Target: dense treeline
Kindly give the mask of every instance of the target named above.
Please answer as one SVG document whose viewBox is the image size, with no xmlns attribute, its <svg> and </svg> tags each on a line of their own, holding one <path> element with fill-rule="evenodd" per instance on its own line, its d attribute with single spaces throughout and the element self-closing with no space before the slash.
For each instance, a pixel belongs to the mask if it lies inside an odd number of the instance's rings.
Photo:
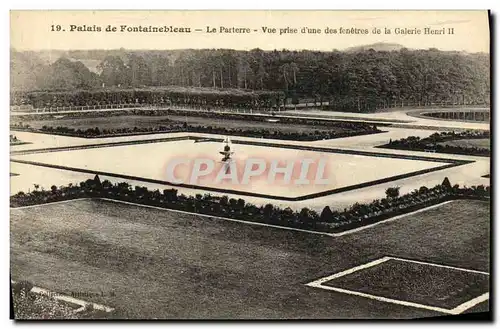
<svg viewBox="0 0 500 329">
<path fill-rule="evenodd" d="M 397 51 L 376 51 L 372 49 L 354 52 L 287 51 L 263 51 L 259 49 L 240 51 L 223 49 L 144 51 L 113 50 L 107 51 L 69 52 L 52 64 L 45 63 L 33 53 L 11 51 L 11 80 L 13 90 L 88 90 L 100 88 L 139 88 L 157 86 L 176 86 L 219 89 L 270 90 L 283 92 L 289 102 L 296 102 L 301 98 L 329 101 L 331 110 L 368 111 L 378 108 L 413 105 L 448 104 L 489 104 L 489 75 L 490 67 L 488 54 L 469 54 L 457 52 L 445 52 L 434 49 L 424 50 L 409 50 L 404 48 Z M 82 62 L 99 61 L 92 73 Z M 130 98 L 124 95 L 115 97 Z"/>
<path fill-rule="evenodd" d="M 75 106 L 93 106 L 117 104 L 134 104 L 138 106 L 148 104 L 162 106 L 175 105 L 173 106 L 186 105 L 192 107 L 209 109 L 216 107 L 270 109 L 282 103 L 285 96 L 281 91 L 247 91 L 235 89 L 219 89 L 174 87 L 157 87 L 159 88 L 123 89 L 106 89 L 59 91 L 44 91 L 28 92 L 16 91 L 11 93 L 11 105 L 22 105 L 29 104 L 36 108 L 47 108 Z"/>
<path fill-rule="evenodd" d="M 450 132 L 436 132 L 426 138 L 421 138 L 417 136 L 412 136 L 398 140 L 390 141 L 389 143 L 381 146 L 381 147 L 385 148 L 409 150 L 420 151 L 431 151 L 439 153 L 459 154 L 481 156 L 490 156 L 491 152 L 489 148 L 484 148 L 466 145 L 468 146 L 449 145 L 445 142 L 460 140 L 479 139 L 490 139 L 490 131 L 470 131 L 456 132 L 452 131 Z"/>
<path fill-rule="evenodd" d="M 290 208 L 283 209 L 270 204 L 258 207 L 241 199 L 228 198 L 227 196 L 218 197 L 209 194 L 190 196 L 179 194 L 176 189 L 150 190 L 146 187 L 135 186 L 134 188 L 125 182 L 114 184 L 106 180 L 102 182 L 96 174 L 95 179 L 89 179 L 77 185 L 71 185 L 58 187 L 53 185 L 50 190 L 43 190 L 36 184 L 34 190 L 28 193 L 20 192 L 10 197 L 11 206 L 15 207 L 88 197 L 99 197 L 106 198 L 209 215 L 239 219 L 247 221 L 266 223 L 275 225 L 328 232 L 338 232 L 366 225 L 398 215 L 409 212 L 445 201 L 460 198 L 488 198 L 490 194 L 490 186 L 482 186 L 465 187 L 461 188 L 457 185 L 452 186 L 446 177 L 442 184 L 431 188 L 423 187 L 408 194 L 399 196 L 399 189 L 386 190 L 387 198 L 378 199 L 368 204 L 355 204 L 349 208 L 341 211 L 332 211 L 327 205 L 320 214 L 315 211 L 305 207 L 299 211 L 294 211 Z"/>
</svg>

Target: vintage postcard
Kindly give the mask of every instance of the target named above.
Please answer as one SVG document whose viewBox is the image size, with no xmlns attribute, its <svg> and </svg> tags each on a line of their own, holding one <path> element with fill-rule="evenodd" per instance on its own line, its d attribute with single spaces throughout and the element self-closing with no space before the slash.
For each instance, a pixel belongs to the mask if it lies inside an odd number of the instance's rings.
<svg viewBox="0 0 500 329">
<path fill-rule="evenodd" d="M 199 320 L 384 319 L 460 318 L 490 320 L 490 190 L 490 12 L 485 11 L 10 11 L 10 269 L 13 319 L 195 319 Z"/>
</svg>

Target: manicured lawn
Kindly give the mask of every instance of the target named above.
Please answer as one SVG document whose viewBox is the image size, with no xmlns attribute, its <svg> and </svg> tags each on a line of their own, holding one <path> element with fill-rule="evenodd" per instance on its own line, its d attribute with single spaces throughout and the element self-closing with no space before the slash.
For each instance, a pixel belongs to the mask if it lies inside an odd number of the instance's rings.
<svg viewBox="0 0 500 329">
<path fill-rule="evenodd" d="M 46 126 L 55 128 L 59 126 L 84 130 L 97 127 L 101 130 L 105 129 L 142 128 L 155 128 L 161 126 L 169 126 L 173 124 L 182 124 L 186 122 L 193 126 L 207 126 L 228 128 L 249 129 L 264 129 L 273 131 L 292 132 L 313 132 L 314 130 L 343 131 L 348 131 L 348 128 L 333 127 L 327 128 L 323 126 L 304 125 L 296 124 L 284 124 L 268 122 L 237 120 L 229 120 L 203 117 L 166 115 L 158 116 L 122 115 L 118 116 L 100 117 L 63 118 L 46 120 L 37 120 L 22 123 L 28 123 L 31 127 L 39 129 Z"/>
<path fill-rule="evenodd" d="M 301 318 L 406 318 L 444 315 L 435 312 L 363 298 L 306 286 L 308 282 L 388 255 L 489 272 L 489 203 L 480 201 L 460 201 L 337 238 L 228 221 L 102 200 L 87 199 L 21 209 L 11 209 L 11 272 L 13 280 L 27 280 L 38 286 L 63 293 L 101 293 L 90 300 L 116 308 L 116 317 L 217 319 L 240 318 L 264 319 Z M 432 300 L 434 292 L 423 289 L 418 292 Z M 405 278 L 395 275 L 390 278 L 394 285 Z M 487 311 L 487 302 L 473 309 Z"/>
<path fill-rule="evenodd" d="M 32 128 L 40 129 L 44 126 L 53 127 L 55 128 L 59 126 L 66 127 L 70 127 L 76 129 L 86 130 L 86 129 L 99 127 L 99 129 L 113 129 L 132 128 L 136 127 L 141 128 L 164 126 L 168 126 L 172 123 L 167 116 L 150 116 L 128 115 L 126 116 L 113 116 L 68 118 L 66 117 L 50 119 L 29 121 L 28 123 Z"/>
<path fill-rule="evenodd" d="M 273 131 L 307 133 L 315 130 L 326 131 L 350 131 L 346 128 L 317 126 L 311 125 L 292 124 L 288 123 L 285 124 L 277 122 L 268 122 L 237 120 L 226 120 L 198 117 L 187 117 L 188 124 L 195 126 L 204 126 L 221 127 L 241 129 L 264 129 Z M 186 122 L 186 116 L 170 116 L 171 119 L 181 123 Z"/>
<path fill-rule="evenodd" d="M 477 297 L 489 291 L 489 276 L 484 274 L 436 266 L 429 264 L 416 263 L 409 261 L 391 259 L 375 266 L 366 268 L 330 281 L 324 284 L 345 289 L 366 293 L 373 295 L 448 309 L 452 309 L 472 299 L 471 296 Z"/>
<path fill-rule="evenodd" d="M 473 147 L 491 149 L 490 143 L 490 139 L 484 138 L 486 139 L 461 139 L 443 142 L 439 143 L 439 144 L 444 146 L 447 145 L 451 146 L 468 147 Z"/>
</svg>

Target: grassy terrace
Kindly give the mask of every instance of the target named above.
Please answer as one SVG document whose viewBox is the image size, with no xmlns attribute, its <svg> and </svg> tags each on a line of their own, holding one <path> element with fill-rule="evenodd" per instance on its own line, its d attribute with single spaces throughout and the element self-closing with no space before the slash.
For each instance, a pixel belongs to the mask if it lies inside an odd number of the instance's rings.
<svg viewBox="0 0 500 329">
<path fill-rule="evenodd" d="M 97 117 L 59 118 L 31 121 L 28 122 L 30 126 L 36 129 L 40 129 L 44 126 L 55 128 L 59 126 L 84 130 L 98 127 L 101 131 L 105 129 L 132 129 L 136 127 L 140 129 L 157 127 L 162 126 L 168 127 L 174 125 L 181 125 L 187 122 L 191 126 L 211 126 L 215 128 L 259 129 L 263 129 L 271 131 L 305 133 L 315 130 L 324 131 L 339 131 L 337 132 L 349 131 L 349 128 L 317 126 L 301 124 L 289 124 L 275 123 L 263 121 L 249 121 L 199 117 L 172 115 L 152 116 L 132 115 Z"/>
<path fill-rule="evenodd" d="M 432 263 L 421 263 L 403 259 L 391 259 L 380 264 L 369 267 L 326 282 L 325 286 L 336 287 L 371 294 L 387 298 L 394 298 L 394 296 L 404 296 L 403 300 L 410 301 L 429 306 L 443 308 L 448 310 L 453 309 L 458 305 L 468 302 L 471 296 L 480 296 L 489 290 L 489 276 L 483 273 L 471 272 L 460 269 L 452 269 L 438 266 Z M 405 277 L 412 280 L 400 280 Z M 429 293 L 421 293 L 425 290 Z"/>
<path fill-rule="evenodd" d="M 423 139 L 417 136 L 412 136 L 397 140 L 392 140 L 387 144 L 379 146 L 377 147 L 384 148 L 421 151 L 431 151 L 441 153 L 458 154 L 462 154 L 480 156 L 490 156 L 491 151 L 490 142 L 491 137 L 489 131 L 469 131 L 458 132 L 454 131 L 435 133 Z"/>
<path fill-rule="evenodd" d="M 66 294 L 73 292 L 101 293 L 101 297 L 92 297 L 91 301 L 115 307 L 117 317 L 162 318 L 247 318 L 268 319 L 291 318 L 403 318 L 443 315 L 436 312 L 382 302 L 304 286 L 307 282 L 388 255 L 485 271 L 489 271 L 489 202 L 462 200 L 351 234 L 335 238 L 319 235 L 246 224 L 190 214 L 95 199 L 82 199 L 66 202 L 11 210 L 11 273 L 14 280 L 29 280 L 35 285 Z M 403 285 L 411 284 L 412 277 L 394 277 Z M 471 311 L 487 311 L 487 303 L 481 303 Z M 435 293 L 424 288 L 419 293 L 425 296 Z"/>
<path fill-rule="evenodd" d="M 491 150 L 491 143 L 490 139 L 486 138 L 482 139 L 461 139 L 448 141 L 439 143 L 440 145 L 447 146 L 458 147 L 469 148 L 473 147 Z"/>
<path fill-rule="evenodd" d="M 329 139 L 377 133 L 382 132 L 374 125 L 363 123 L 354 123 L 338 121 L 332 122 L 322 120 L 269 116 L 258 116 L 239 114 L 226 114 L 207 112 L 198 112 L 178 110 L 159 111 L 149 110 L 137 110 L 123 111 L 117 110 L 98 114 L 85 112 L 62 115 L 24 116 L 13 118 L 10 129 L 89 138 L 186 131 L 193 132 L 240 136 L 289 140 L 310 141 Z"/>
</svg>

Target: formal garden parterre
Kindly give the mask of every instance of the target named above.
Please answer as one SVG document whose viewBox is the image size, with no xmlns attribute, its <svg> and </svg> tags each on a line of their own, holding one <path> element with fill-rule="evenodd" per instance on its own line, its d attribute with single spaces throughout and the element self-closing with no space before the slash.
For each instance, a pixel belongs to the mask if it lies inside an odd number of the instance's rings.
<svg viewBox="0 0 500 329">
<path fill-rule="evenodd" d="M 320 214 L 308 208 L 304 208 L 300 211 L 294 211 L 289 208 L 282 209 L 271 204 L 259 207 L 247 202 L 243 198 L 236 199 L 225 196 L 220 197 L 207 194 L 197 194 L 193 197 L 178 193 L 177 189 L 150 190 L 146 187 L 137 186 L 133 187 L 126 182 L 114 184 L 106 180 L 102 182 L 97 174 L 94 179 L 90 179 L 77 185 L 71 185 L 59 187 L 53 185 L 50 191 L 35 189 L 28 193 L 20 192 L 11 197 L 11 207 L 17 207 L 82 198 L 106 198 L 147 205 L 204 214 L 288 227 L 331 233 L 336 233 L 372 224 L 399 215 L 441 203 L 446 201 L 460 199 L 476 199 L 489 200 L 490 194 L 490 186 L 461 187 L 457 185 L 452 186 L 447 178 L 439 185 L 429 188 L 423 186 L 419 189 L 407 194 L 399 196 L 397 187 L 386 190 L 387 198 L 378 199 L 368 204 L 362 204 L 356 203 L 347 209 L 332 211 L 327 205 Z"/>
<path fill-rule="evenodd" d="M 392 140 L 387 144 L 378 146 L 382 148 L 408 150 L 455 154 L 471 155 L 478 156 L 490 156 L 491 154 L 489 143 L 491 137 L 489 131 L 464 131 L 460 132 L 450 131 L 445 132 L 438 132 L 434 133 L 428 137 L 422 139 L 417 136 L 412 136 L 398 140 L 392 141 Z"/>
</svg>

